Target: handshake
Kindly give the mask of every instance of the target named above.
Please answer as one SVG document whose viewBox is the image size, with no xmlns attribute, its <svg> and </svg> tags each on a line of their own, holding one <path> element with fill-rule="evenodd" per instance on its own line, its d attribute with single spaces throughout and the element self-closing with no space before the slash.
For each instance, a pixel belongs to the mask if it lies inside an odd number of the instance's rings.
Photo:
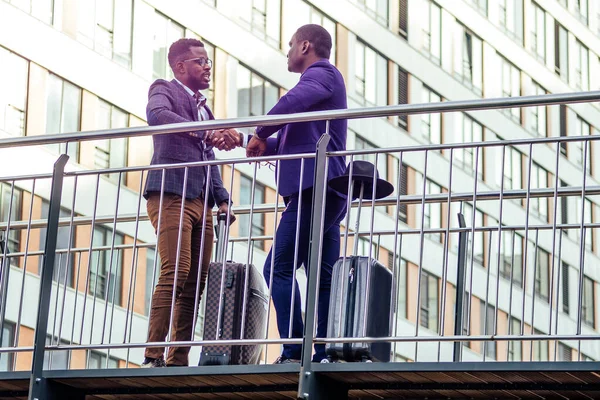
<svg viewBox="0 0 600 400">
<path fill-rule="evenodd" d="M 244 134 L 234 129 L 224 129 L 218 130 L 209 131 L 206 139 L 206 143 L 220 150 L 229 151 L 237 147 L 242 147 L 244 142 Z M 255 134 L 251 136 L 246 147 L 246 157 L 258 157 L 265 154 L 267 147 L 267 140 L 260 138 Z"/>
</svg>

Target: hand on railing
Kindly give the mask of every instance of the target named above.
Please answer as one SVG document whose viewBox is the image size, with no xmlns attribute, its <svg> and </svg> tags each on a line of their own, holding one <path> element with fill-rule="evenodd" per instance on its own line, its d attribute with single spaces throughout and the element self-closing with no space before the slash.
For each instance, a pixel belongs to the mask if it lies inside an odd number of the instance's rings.
<svg viewBox="0 0 600 400">
<path fill-rule="evenodd" d="M 266 151 L 267 147 L 267 143 L 266 139 L 262 139 L 255 134 L 251 138 L 246 148 L 246 153 L 247 157 L 259 157 L 263 155 Z"/>
</svg>

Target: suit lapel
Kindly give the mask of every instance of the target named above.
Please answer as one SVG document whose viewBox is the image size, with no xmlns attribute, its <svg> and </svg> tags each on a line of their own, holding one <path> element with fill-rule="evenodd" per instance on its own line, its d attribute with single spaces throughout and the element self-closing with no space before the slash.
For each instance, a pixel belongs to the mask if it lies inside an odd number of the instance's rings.
<svg viewBox="0 0 600 400">
<path fill-rule="evenodd" d="M 185 106 L 185 101 L 183 99 L 187 99 L 187 106 L 191 116 L 192 116 L 193 121 L 198 121 L 198 111 L 196 103 L 194 98 L 183 88 L 181 84 L 174 80 L 170 82 L 175 86 L 179 93 L 182 97 L 182 106 Z"/>
</svg>

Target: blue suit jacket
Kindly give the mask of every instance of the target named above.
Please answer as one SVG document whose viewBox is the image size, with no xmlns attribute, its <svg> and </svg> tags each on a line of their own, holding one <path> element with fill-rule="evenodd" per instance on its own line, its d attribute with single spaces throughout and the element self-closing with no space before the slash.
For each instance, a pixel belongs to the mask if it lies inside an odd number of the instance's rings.
<svg viewBox="0 0 600 400">
<path fill-rule="evenodd" d="M 323 59 L 310 65 L 301 76 L 298 84 L 279 100 L 277 104 L 268 112 L 269 115 L 338 109 L 347 109 L 346 89 L 342 75 L 328 60 Z M 265 155 L 278 155 L 308 153 L 315 153 L 317 142 L 326 129 L 326 121 L 313 121 L 283 125 L 258 127 L 255 133 L 262 138 L 267 138 L 277 131 L 281 129 L 277 138 L 268 138 L 268 150 Z M 283 196 L 288 196 L 313 186 L 314 176 L 314 159 L 307 159 L 305 163 L 305 168 L 302 182 L 300 182 L 301 160 L 282 160 L 279 165 L 280 169 L 279 193 Z M 330 124 L 330 132 L 331 139 L 328 145 L 328 151 L 340 151 L 346 149 L 347 129 L 347 120 L 333 120 Z M 329 159 L 328 180 L 343 174 L 346 166 L 344 157 L 333 157 Z"/>
<path fill-rule="evenodd" d="M 148 103 L 146 111 L 148 123 L 152 126 L 159 125 L 194 121 L 198 121 L 198 109 L 194 98 L 175 80 L 169 81 L 158 79 L 150 86 Z M 213 150 L 203 151 L 203 131 L 197 132 L 153 135 L 154 151 L 151 164 L 171 164 L 216 159 Z M 206 167 L 189 167 L 188 172 L 186 194 L 186 199 L 193 199 L 204 195 Z M 211 181 L 208 201 L 210 207 L 228 200 L 229 196 L 223 185 L 218 166 L 211 166 Z M 179 195 L 183 195 L 184 168 L 166 169 L 164 192 Z M 151 170 L 148 175 L 144 195 L 147 199 L 150 192 L 161 192 L 162 170 Z M 214 119 L 212 112 L 206 107 L 210 119 Z"/>
</svg>

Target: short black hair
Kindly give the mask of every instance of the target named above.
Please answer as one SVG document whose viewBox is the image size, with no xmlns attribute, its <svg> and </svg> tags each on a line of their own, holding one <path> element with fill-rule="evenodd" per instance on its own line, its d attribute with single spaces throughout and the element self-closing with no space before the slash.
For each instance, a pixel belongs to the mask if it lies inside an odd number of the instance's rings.
<svg viewBox="0 0 600 400">
<path fill-rule="evenodd" d="M 174 70 L 176 63 L 189 57 L 190 49 L 192 47 L 204 47 L 204 44 L 200 40 L 192 38 L 183 38 L 176 41 L 170 46 L 168 56 L 168 61 L 170 66 Z"/>
<path fill-rule="evenodd" d="M 308 24 L 300 27 L 295 34 L 297 42 L 306 40 L 311 43 L 317 56 L 324 58 L 329 59 L 332 47 L 332 40 L 331 36 L 327 30 L 321 26 L 316 24 Z"/>
</svg>

